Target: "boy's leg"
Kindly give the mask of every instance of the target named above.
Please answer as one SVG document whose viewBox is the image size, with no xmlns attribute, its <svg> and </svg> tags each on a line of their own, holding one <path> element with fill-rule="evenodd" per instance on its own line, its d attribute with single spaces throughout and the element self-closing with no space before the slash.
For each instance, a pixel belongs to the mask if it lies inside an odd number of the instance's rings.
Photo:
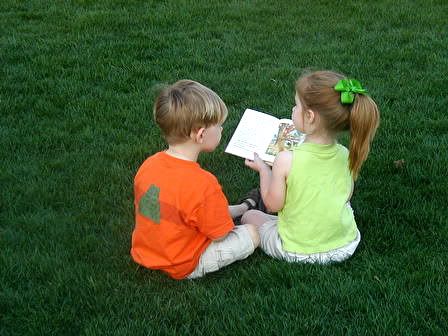
<svg viewBox="0 0 448 336">
<path fill-rule="evenodd" d="M 263 202 L 259 188 L 256 188 L 249 191 L 243 198 L 238 201 L 238 205 L 229 205 L 229 211 L 236 225 L 242 224 L 241 217 L 245 212 L 249 210 L 256 209 L 261 211 L 267 213 L 266 207 Z"/>
<path fill-rule="evenodd" d="M 248 202 L 252 205 L 250 207 L 249 205 L 249 210 L 255 209 L 263 212 L 268 213 L 267 209 L 264 203 L 261 195 L 260 188 L 255 188 L 251 190 L 239 201 L 239 203 L 244 202 Z M 272 213 L 275 214 L 277 213 Z"/>
<path fill-rule="evenodd" d="M 210 244 L 201 256 L 198 264 L 196 268 L 187 278 L 192 279 L 201 277 L 208 273 L 214 272 L 238 260 L 244 259 L 254 252 L 259 243 L 259 238 L 257 230 L 253 225 L 239 225 L 227 234 L 227 236 L 220 240 L 214 241 Z"/>
<path fill-rule="evenodd" d="M 243 202 L 243 203 L 236 205 L 229 205 L 229 212 L 232 218 L 234 219 L 241 216 L 250 209 L 248 203 Z M 247 202 L 251 203 L 253 207 L 254 206 L 256 205 L 255 201 L 251 200 L 247 200 Z"/>
</svg>

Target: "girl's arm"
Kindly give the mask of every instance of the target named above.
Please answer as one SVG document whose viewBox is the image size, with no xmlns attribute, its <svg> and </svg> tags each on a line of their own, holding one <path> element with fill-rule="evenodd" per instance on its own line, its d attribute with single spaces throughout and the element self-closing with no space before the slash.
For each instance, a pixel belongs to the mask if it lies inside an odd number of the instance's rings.
<svg viewBox="0 0 448 336">
<path fill-rule="evenodd" d="M 260 189 L 263 200 L 268 210 L 272 212 L 276 212 L 282 209 L 285 203 L 286 191 L 286 181 L 292 162 L 292 153 L 289 151 L 283 151 L 278 154 L 271 170 L 269 166 L 261 160 L 257 154 L 254 155 L 254 161 L 246 160 L 245 162 L 247 166 L 259 172 L 260 176 Z"/>
</svg>

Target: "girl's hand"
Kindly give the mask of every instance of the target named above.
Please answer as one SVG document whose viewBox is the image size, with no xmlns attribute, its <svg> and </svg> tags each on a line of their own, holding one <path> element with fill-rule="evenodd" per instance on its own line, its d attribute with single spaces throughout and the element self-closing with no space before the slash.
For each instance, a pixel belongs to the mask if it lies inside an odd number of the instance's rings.
<svg viewBox="0 0 448 336">
<path fill-rule="evenodd" d="M 268 169 L 270 170 L 269 166 L 262 160 L 260 158 L 257 153 L 254 153 L 254 160 L 250 160 L 246 159 L 245 161 L 245 165 L 254 170 L 258 172 L 259 172 L 264 169 Z"/>
</svg>

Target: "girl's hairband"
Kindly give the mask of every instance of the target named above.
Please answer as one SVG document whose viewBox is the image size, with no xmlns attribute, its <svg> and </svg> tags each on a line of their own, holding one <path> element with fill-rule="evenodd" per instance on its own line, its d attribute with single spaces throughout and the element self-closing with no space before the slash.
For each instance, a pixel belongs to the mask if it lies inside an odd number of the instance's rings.
<svg viewBox="0 0 448 336">
<path fill-rule="evenodd" d="M 341 92 L 341 99 L 340 99 L 342 104 L 350 104 L 354 103 L 355 93 L 360 94 L 366 94 L 367 90 L 363 88 L 359 81 L 354 79 L 340 79 L 334 87 L 335 91 Z"/>
</svg>

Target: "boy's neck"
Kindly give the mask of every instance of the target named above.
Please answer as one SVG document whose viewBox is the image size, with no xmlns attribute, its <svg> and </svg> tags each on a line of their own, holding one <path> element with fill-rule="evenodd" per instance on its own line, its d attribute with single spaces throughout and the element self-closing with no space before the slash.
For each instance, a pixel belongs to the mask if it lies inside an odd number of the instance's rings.
<svg viewBox="0 0 448 336">
<path fill-rule="evenodd" d="M 176 158 L 189 161 L 196 162 L 198 158 L 200 151 L 194 144 L 190 144 L 188 140 L 187 142 L 179 144 L 169 144 L 168 148 L 166 151 L 167 154 Z"/>
</svg>

